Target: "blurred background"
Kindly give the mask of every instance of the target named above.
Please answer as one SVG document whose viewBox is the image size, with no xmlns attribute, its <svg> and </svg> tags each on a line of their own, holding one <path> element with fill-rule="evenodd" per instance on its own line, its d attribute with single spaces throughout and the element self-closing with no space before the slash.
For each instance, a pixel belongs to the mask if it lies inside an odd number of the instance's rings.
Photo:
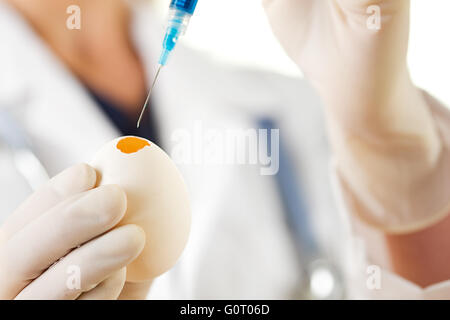
<svg viewBox="0 0 450 320">
<path fill-rule="evenodd" d="M 266 20 L 260 0 L 200 0 L 196 15 L 192 20 L 190 28 L 187 33 L 185 41 L 188 45 L 209 53 L 218 59 L 231 63 L 252 67 L 261 68 L 292 76 L 302 77 L 301 73 L 285 54 L 273 36 Z M 409 64 L 413 79 L 417 85 L 425 89 L 450 107 L 450 41 L 448 41 L 448 32 L 450 28 L 450 0 L 412 0 L 412 10 Z M 169 0 L 157 1 L 158 8 L 163 15 L 168 6 Z"/>
</svg>

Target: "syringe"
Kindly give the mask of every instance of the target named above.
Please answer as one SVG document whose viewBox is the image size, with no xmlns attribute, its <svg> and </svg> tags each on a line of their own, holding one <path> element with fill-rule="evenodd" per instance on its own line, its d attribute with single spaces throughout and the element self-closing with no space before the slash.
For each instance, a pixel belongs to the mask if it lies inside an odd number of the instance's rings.
<svg viewBox="0 0 450 320">
<path fill-rule="evenodd" d="M 141 112 L 137 125 L 138 129 L 145 111 L 148 106 L 153 89 L 163 66 L 165 66 L 171 53 L 174 49 L 180 37 L 185 33 L 196 7 L 198 0 L 171 0 L 166 31 L 163 43 L 163 48 L 160 56 L 158 69 Z"/>
</svg>

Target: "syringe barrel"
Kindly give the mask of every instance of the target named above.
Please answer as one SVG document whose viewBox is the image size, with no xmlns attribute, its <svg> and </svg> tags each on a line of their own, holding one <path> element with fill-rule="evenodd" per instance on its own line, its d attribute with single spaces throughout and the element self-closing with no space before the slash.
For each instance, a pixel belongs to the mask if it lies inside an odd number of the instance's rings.
<svg viewBox="0 0 450 320">
<path fill-rule="evenodd" d="M 175 9 L 183 11 L 188 14 L 192 15 L 194 13 L 198 0 L 172 0 L 170 6 L 171 9 Z"/>
<path fill-rule="evenodd" d="M 190 19 L 194 12 L 197 4 L 198 0 L 172 0 L 169 8 L 169 12 L 166 32 L 165 37 L 163 43 L 163 50 L 159 60 L 159 64 L 163 66 L 167 64 L 168 59 L 171 53 L 175 47 L 180 37 L 185 33 L 187 28 L 189 24 Z"/>
<path fill-rule="evenodd" d="M 163 43 L 163 50 L 159 60 L 159 64 L 163 66 L 166 65 L 168 60 L 171 53 L 174 49 L 180 37 L 185 33 L 187 28 L 189 24 L 190 19 L 195 10 L 198 0 L 172 0 L 169 9 L 168 19 L 165 37 Z"/>
</svg>

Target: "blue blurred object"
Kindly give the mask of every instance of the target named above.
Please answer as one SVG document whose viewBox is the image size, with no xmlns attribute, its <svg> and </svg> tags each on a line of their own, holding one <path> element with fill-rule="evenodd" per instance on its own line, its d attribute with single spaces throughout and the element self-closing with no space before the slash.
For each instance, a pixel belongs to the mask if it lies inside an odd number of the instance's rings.
<svg viewBox="0 0 450 320">
<path fill-rule="evenodd" d="M 310 213 L 305 195 L 294 164 L 280 134 L 280 141 L 278 146 L 271 146 L 271 133 L 273 129 L 278 129 L 276 122 L 271 118 L 266 117 L 258 120 L 258 128 L 267 130 L 268 142 L 268 152 L 272 155 L 272 148 L 279 147 L 279 170 L 275 177 L 276 183 L 278 188 L 280 199 L 284 207 L 287 223 L 294 239 L 299 255 L 303 270 L 301 271 L 303 275 L 302 283 L 299 289 L 298 297 L 304 299 L 342 299 L 344 296 L 344 287 L 341 272 L 322 250 L 313 231 L 313 226 L 310 220 Z"/>
<path fill-rule="evenodd" d="M 304 194 L 304 191 L 296 175 L 296 171 L 289 154 L 280 136 L 279 151 L 279 170 L 275 177 L 281 201 L 284 207 L 287 222 L 300 252 L 303 257 L 311 257 L 317 255 L 318 247 L 314 234 L 312 232 L 312 226 L 309 217 L 309 211 Z M 268 150 L 271 155 L 274 146 L 271 145 L 271 130 L 278 129 L 274 120 L 270 118 L 263 118 L 258 121 L 260 129 L 267 129 L 268 141 Z"/>
</svg>

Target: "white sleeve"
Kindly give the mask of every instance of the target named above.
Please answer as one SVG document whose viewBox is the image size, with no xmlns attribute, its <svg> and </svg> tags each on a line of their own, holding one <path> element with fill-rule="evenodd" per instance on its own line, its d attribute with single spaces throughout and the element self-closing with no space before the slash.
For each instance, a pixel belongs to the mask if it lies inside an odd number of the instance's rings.
<svg viewBox="0 0 450 320">
<path fill-rule="evenodd" d="M 345 222 L 345 226 L 348 236 L 343 242 L 347 249 L 344 265 L 344 276 L 347 286 L 348 299 L 355 299 L 450 299 L 450 280 L 442 282 L 423 288 L 408 280 L 386 269 L 370 263 L 366 255 L 366 251 L 364 241 L 353 232 L 350 222 L 350 209 L 346 202 L 346 197 L 336 170 L 336 162 L 332 159 L 330 167 L 330 173 L 333 191 L 342 220 Z"/>
</svg>

